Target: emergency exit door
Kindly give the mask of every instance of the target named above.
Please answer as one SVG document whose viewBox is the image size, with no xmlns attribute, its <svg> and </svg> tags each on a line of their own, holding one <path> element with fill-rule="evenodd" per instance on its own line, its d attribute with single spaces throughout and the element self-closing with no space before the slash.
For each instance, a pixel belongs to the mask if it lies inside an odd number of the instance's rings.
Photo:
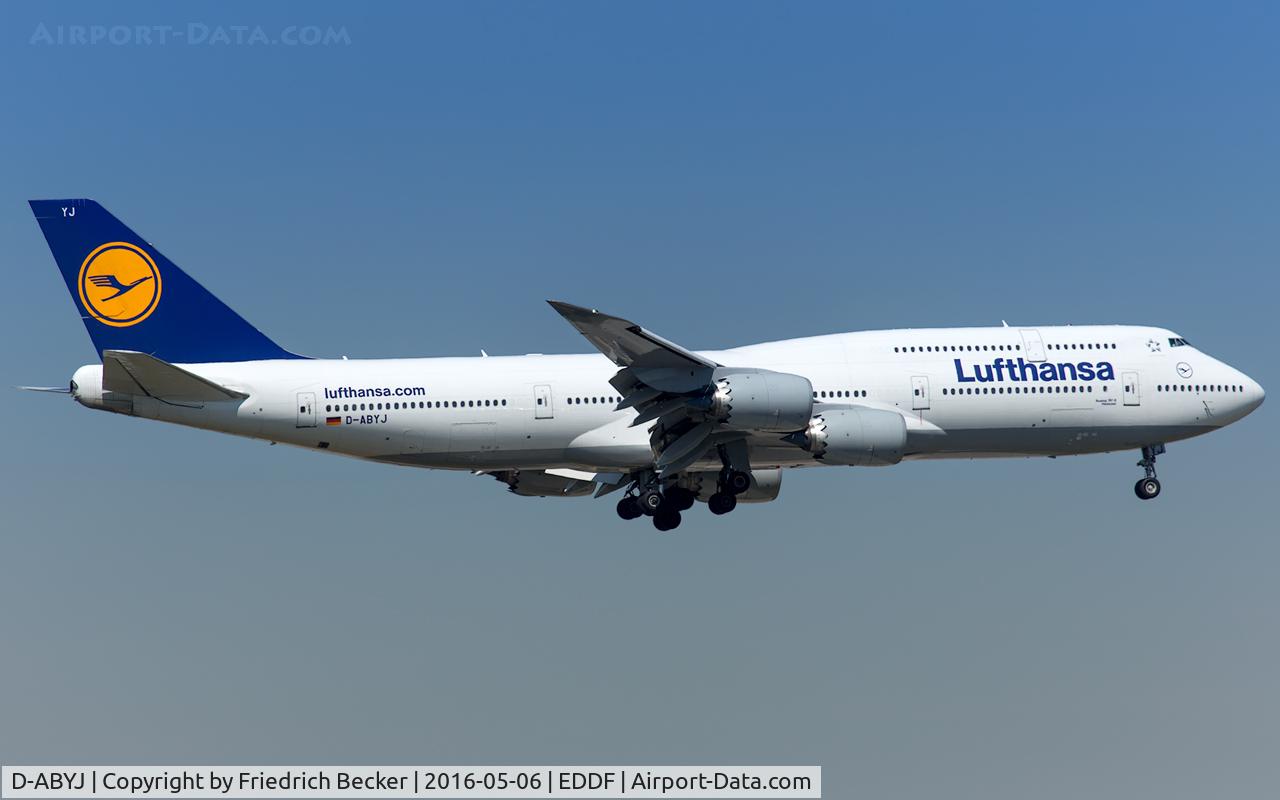
<svg viewBox="0 0 1280 800">
<path fill-rule="evenodd" d="M 554 417 L 554 412 L 552 404 L 552 394 L 550 385 L 536 385 L 534 389 L 535 403 L 534 401 L 535 419 L 550 419 Z"/>
<path fill-rule="evenodd" d="M 930 408 L 929 391 L 929 382 L 927 376 L 914 376 L 911 378 L 912 386 L 912 406 L 913 410 L 924 410 Z"/>
<path fill-rule="evenodd" d="M 1140 396 L 1139 373 L 1135 371 L 1126 371 L 1121 374 L 1123 394 L 1123 402 L 1125 406 L 1136 406 L 1140 405 Z"/>
<path fill-rule="evenodd" d="M 298 410 L 296 427 L 300 428 L 316 426 L 315 400 L 315 394 L 311 392 L 302 392 L 297 394 L 297 406 Z"/>
<path fill-rule="evenodd" d="M 1020 332 L 1027 361 L 1034 362 L 1042 362 L 1046 360 L 1046 356 L 1044 344 L 1041 335 L 1037 329 L 1021 329 Z"/>
</svg>

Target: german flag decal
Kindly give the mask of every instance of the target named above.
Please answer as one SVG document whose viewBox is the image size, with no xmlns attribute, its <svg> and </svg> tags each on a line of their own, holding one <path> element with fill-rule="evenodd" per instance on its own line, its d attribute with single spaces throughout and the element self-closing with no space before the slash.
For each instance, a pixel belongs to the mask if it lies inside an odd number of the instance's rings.
<svg viewBox="0 0 1280 800">
<path fill-rule="evenodd" d="M 337 426 L 342 424 L 341 417 L 331 416 L 326 418 L 326 426 Z"/>
</svg>

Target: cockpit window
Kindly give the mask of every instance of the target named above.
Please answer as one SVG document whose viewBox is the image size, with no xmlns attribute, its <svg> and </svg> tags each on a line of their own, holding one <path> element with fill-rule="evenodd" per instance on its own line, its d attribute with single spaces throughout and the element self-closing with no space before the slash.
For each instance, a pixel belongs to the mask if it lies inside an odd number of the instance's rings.
<svg viewBox="0 0 1280 800">
<path fill-rule="evenodd" d="M 1183 338 L 1169 338 L 1169 346 L 1174 347 L 1189 346 L 1189 342 Z"/>
</svg>

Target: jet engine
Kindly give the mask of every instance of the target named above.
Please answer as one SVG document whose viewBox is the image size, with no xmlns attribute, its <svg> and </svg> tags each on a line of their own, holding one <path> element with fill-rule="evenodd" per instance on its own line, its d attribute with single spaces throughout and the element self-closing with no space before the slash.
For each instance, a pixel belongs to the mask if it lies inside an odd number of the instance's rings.
<svg viewBox="0 0 1280 800">
<path fill-rule="evenodd" d="M 851 408 L 824 411 L 813 417 L 804 429 L 785 438 L 790 442 L 813 454 L 815 458 L 827 464 L 853 466 L 886 466 L 896 464 L 902 460 L 907 436 L 904 418 L 896 412 L 865 408 Z"/>
<path fill-rule="evenodd" d="M 782 469 L 778 468 L 771 469 L 751 469 L 751 484 L 749 490 L 737 496 L 738 503 L 760 503 L 774 501 L 780 494 Z M 717 490 L 718 473 L 711 471 L 683 473 L 677 485 L 695 493 L 698 500 L 707 501 Z"/>
<path fill-rule="evenodd" d="M 765 371 L 723 374 L 715 380 L 710 400 L 710 414 L 731 429 L 740 430 L 779 432 L 794 431 L 805 426 L 811 417 L 813 409 L 813 387 L 808 379 L 798 375 Z"/>
</svg>

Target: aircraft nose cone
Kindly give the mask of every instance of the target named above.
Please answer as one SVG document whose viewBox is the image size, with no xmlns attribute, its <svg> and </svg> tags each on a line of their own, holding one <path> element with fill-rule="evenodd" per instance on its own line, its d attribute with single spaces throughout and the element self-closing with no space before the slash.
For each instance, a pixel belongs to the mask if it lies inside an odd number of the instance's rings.
<svg viewBox="0 0 1280 800">
<path fill-rule="evenodd" d="M 1265 398 L 1265 391 L 1258 383 L 1248 376 L 1241 373 L 1240 376 L 1244 388 L 1243 409 L 1243 414 L 1249 414 L 1260 406 L 1263 402 Z"/>
</svg>

